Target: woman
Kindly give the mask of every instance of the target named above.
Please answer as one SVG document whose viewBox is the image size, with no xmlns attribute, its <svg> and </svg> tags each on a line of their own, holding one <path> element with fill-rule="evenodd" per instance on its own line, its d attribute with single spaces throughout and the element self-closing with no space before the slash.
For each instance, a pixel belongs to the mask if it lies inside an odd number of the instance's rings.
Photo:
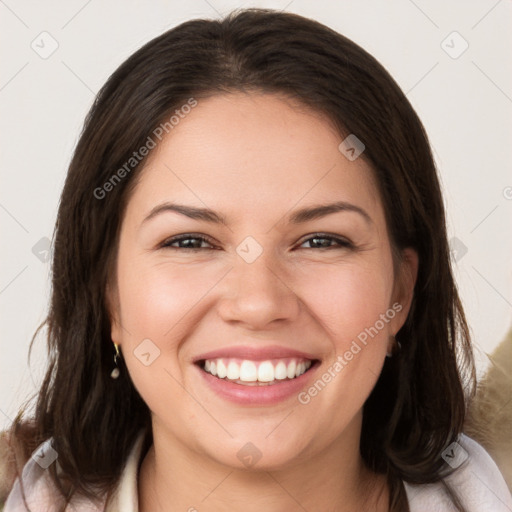
<svg viewBox="0 0 512 512">
<path fill-rule="evenodd" d="M 136 52 L 107 81 L 88 116 L 63 189 L 55 233 L 52 300 L 48 320 L 51 361 L 32 421 L 16 420 L 12 436 L 30 450 L 37 448 L 11 492 L 5 510 L 77 510 L 163 511 L 168 510 L 330 510 L 341 511 L 506 510 L 512 503 L 499 471 L 482 447 L 461 434 L 466 400 L 472 395 L 474 372 L 468 329 L 450 268 L 443 203 L 428 140 L 413 109 L 388 73 L 360 47 L 319 23 L 295 15 L 267 10 L 244 10 L 219 21 L 194 20 L 168 31 Z"/>
</svg>

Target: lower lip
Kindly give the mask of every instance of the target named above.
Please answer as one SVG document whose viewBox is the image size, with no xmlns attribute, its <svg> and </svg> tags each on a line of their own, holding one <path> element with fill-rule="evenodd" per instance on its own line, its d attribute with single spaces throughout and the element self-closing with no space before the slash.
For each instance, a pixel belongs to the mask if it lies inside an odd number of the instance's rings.
<svg viewBox="0 0 512 512">
<path fill-rule="evenodd" d="M 243 405 L 272 405 L 288 399 L 291 397 L 296 397 L 307 385 L 316 371 L 319 362 L 317 360 L 308 370 L 300 376 L 290 380 L 279 381 L 275 384 L 259 386 L 254 386 L 237 384 L 228 380 L 216 377 L 205 371 L 196 365 L 197 369 L 200 373 L 207 384 L 217 395 L 232 402 Z"/>
</svg>

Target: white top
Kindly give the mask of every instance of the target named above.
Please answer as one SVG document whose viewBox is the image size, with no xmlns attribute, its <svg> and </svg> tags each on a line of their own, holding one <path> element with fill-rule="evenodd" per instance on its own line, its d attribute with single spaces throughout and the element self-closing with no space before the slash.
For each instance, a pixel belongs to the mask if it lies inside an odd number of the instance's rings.
<svg viewBox="0 0 512 512">
<path fill-rule="evenodd" d="M 457 469 L 445 479 L 458 494 L 467 512 L 512 512 L 512 497 L 502 476 L 495 463 L 484 449 L 477 443 L 463 434 L 458 443 L 453 443 L 442 454 L 446 462 Z M 82 498 L 73 500 L 65 510 L 71 512 L 138 512 L 138 470 L 144 436 L 142 432 L 132 448 L 113 496 L 105 509 L 106 498 L 100 498 L 96 504 Z M 57 512 L 62 503 L 44 467 L 52 462 L 51 438 L 36 450 L 23 469 L 22 476 L 28 505 L 32 512 Z M 455 512 L 455 508 L 446 495 L 441 483 L 434 484 L 412 485 L 405 483 L 405 487 L 411 512 Z M 4 512 L 26 512 L 20 490 L 19 478 L 17 479 L 5 505 Z"/>
</svg>

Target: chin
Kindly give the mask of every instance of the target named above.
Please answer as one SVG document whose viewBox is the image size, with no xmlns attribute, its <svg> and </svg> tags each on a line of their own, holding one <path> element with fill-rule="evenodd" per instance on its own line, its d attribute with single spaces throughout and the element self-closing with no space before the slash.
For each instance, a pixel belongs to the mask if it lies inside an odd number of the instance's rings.
<svg viewBox="0 0 512 512">
<path fill-rule="evenodd" d="M 223 444 L 217 443 L 213 446 L 209 445 L 206 451 L 210 453 L 211 458 L 222 464 L 237 470 L 258 471 L 275 471 L 290 468 L 303 462 L 304 436 L 290 437 L 285 444 L 281 439 L 265 439 L 265 435 L 261 431 L 252 436 L 244 436 L 244 440 L 238 438 Z"/>
</svg>

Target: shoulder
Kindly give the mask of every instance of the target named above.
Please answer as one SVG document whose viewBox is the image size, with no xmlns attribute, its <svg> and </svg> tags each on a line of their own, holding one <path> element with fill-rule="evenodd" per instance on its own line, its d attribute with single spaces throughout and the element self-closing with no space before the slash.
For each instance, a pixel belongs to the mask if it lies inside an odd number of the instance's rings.
<svg viewBox="0 0 512 512">
<path fill-rule="evenodd" d="M 441 482 L 433 484 L 414 485 L 405 483 L 408 498 L 411 512 L 451 512 L 456 510 L 446 490 L 448 486 L 460 500 L 467 512 L 510 512 L 512 508 L 512 498 L 509 490 L 497 466 L 487 452 L 476 442 L 462 434 L 458 441 L 453 443 L 443 452 L 442 457 L 454 471 Z"/>
<path fill-rule="evenodd" d="M 52 437 L 40 445 L 33 453 L 23 468 L 21 478 L 17 478 L 8 497 L 2 512 L 25 512 L 29 509 L 33 512 L 56 512 L 62 510 L 65 501 L 50 477 L 48 468 L 53 464 L 58 464 L 58 453 L 52 448 Z M 74 498 L 65 509 L 75 512 L 98 512 L 104 509 L 102 504 L 94 503 L 82 497 Z"/>
</svg>

